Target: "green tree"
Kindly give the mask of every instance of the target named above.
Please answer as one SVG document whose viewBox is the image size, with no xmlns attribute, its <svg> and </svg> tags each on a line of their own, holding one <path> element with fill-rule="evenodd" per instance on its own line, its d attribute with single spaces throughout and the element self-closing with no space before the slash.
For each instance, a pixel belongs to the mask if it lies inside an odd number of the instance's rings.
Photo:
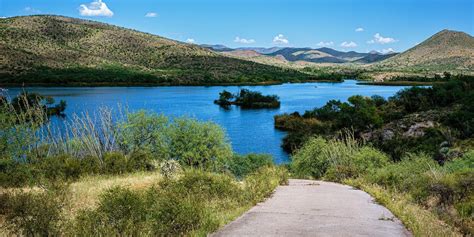
<svg viewBox="0 0 474 237">
<path fill-rule="evenodd" d="M 178 118 L 172 123 L 170 131 L 170 158 L 176 160 L 183 166 L 199 168 L 209 170 L 220 170 L 224 169 L 228 161 L 232 156 L 232 150 L 225 133 L 221 127 L 211 122 L 200 122 L 194 119 L 184 118 Z"/>
</svg>

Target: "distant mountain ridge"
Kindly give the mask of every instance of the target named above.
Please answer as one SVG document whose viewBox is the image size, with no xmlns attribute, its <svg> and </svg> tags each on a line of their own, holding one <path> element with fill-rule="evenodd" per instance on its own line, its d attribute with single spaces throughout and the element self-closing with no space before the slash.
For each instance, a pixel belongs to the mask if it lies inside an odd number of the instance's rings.
<svg viewBox="0 0 474 237">
<path fill-rule="evenodd" d="M 367 64 L 383 61 L 384 60 L 395 56 L 399 53 L 388 53 L 384 54 L 378 53 L 369 53 L 368 55 L 362 58 L 355 60 L 354 62 L 358 63 Z"/>
<path fill-rule="evenodd" d="M 315 49 L 308 47 L 301 48 L 285 47 L 274 47 L 270 48 L 254 47 L 245 47 L 233 49 L 222 45 L 200 45 L 217 52 L 224 52 L 229 55 L 233 55 L 245 58 L 246 55 L 251 55 L 252 58 L 257 56 L 248 52 L 249 51 L 253 51 L 263 56 L 276 57 L 292 62 L 300 61 L 316 63 L 346 63 L 350 62 L 367 64 L 377 62 L 391 57 L 396 55 L 396 53 L 383 54 L 379 53 L 375 55 L 372 53 L 361 53 L 353 51 L 345 52 L 325 47 Z M 241 51 L 247 52 L 245 54 Z"/>
</svg>

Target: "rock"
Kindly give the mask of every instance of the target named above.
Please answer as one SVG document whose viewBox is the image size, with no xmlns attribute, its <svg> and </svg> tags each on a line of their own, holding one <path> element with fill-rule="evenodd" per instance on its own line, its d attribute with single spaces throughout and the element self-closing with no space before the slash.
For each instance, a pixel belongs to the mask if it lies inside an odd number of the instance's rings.
<svg viewBox="0 0 474 237">
<path fill-rule="evenodd" d="M 393 139 L 393 138 L 395 135 L 393 131 L 388 129 L 387 129 L 383 131 L 382 136 L 383 141 L 389 140 Z"/>
<path fill-rule="evenodd" d="M 414 124 L 409 127 L 408 131 L 404 132 L 403 135 L 405 137 L 419 137 L 424 136 L 425 132 L 425 130 L 429 128 L 433 128 L 435 125 L 436 124 L 432 121 L 426 121 L 424 122 L 419 122 Z"/>
</svg>

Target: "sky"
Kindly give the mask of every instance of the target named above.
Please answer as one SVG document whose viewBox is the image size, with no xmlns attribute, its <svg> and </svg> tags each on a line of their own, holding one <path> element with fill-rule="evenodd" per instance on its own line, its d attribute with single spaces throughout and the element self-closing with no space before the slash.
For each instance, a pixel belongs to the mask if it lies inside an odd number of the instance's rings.
<svg viewBox="0 0 474 237">
<path fill-rule="evenodd" d="M 189 43 L 206 44 L 221 44 L 231 47 L 309 47 L 313 48 L 326 47 L 347 51 L 368 52 L 374 50 L 382 52 L 394 51 L 401 52 L 421 42 L 430 36 L 444 29 L 462 31 L 474 35 L 474 0 L 271 0 L 113 0 L 0 0 L 0 17 L 8 17 L 24 15 L 47 14 L 61 15 L 99 21 L 134 29 Z"/>
</svg>

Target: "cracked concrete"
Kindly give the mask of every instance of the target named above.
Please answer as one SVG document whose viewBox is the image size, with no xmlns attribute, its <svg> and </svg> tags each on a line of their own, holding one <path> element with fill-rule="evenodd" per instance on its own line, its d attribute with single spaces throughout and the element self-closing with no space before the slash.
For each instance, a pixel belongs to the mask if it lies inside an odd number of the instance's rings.
<svg viewBox="0 0 474 237">
<path fill-rule="evenodd" d="M 288 186 L 279 186 L 273 196 L 264 202 L 257 205 L 236 220 L 210 236 L 340 236 L 411 236 L 399 220 L 386 208 L 375 203 L 372 197 L 366 193 L 348 186 L 329 182 L 291 179 Z"/>
</svg>

